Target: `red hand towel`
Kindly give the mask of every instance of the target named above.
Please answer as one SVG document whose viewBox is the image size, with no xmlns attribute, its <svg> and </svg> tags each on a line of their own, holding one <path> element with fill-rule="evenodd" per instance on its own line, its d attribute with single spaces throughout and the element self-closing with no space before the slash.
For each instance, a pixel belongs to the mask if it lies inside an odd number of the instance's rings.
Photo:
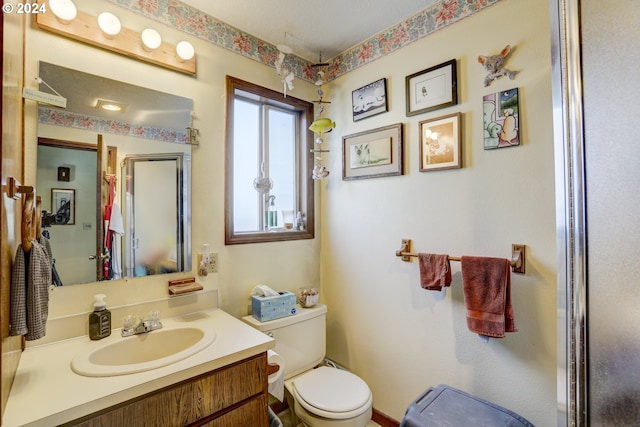
<svg viewBox="0 0 640 427">
<path fill-rule="evenodd" d="M 483 335 L 500 338 L 504 337 L 506 332 L 517 332 L 510 293 L 510 265 L 509 260 L 498 258 L 475 257 L 463 256 L 461 260 L 461 268 L 463 283 L 464 298 L 467 310 L 467 324 L 470 331 Z"/>
<path fill-rule="evenodd" d="M 428 290 L 436 290 L 441 291 L 443 287 L 448 287 L 451 283 L 451 272 L 449 259 L 448 255 L 418 253 L 421 287 Z"/>
</svg>

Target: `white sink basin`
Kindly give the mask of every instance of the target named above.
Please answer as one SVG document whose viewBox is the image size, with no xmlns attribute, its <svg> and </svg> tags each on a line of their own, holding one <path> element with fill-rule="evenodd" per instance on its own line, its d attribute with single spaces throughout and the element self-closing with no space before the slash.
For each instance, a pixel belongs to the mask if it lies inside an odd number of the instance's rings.
<svg viewBox="0 0 640 427">
<path fill-rule="evenodd" d="M 177 327 L 179 328 L 162 329 L 124 338 L 112 336 L 117 339 L 96 348 L 92 346 L 76 355 L 71 362 L 71 367 L 74 372 L 81 375 L 94 377 L 123 375 L 151 370 L 177 362 L 191 356 L 207 347 L 214 341 L 216 336 L 215 332 L 209 331 L 196 327 Z"/>
</svg>

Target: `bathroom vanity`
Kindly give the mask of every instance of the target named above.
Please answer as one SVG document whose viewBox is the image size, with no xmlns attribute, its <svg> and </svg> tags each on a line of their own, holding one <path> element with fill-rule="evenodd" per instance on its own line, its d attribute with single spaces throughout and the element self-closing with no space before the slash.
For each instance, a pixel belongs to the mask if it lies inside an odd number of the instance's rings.
<svg viewBox="0 0 640 427">
<path fill-rule="evenodd" d="M 193 355 L 169 365 L 141 372 L 123 375 L 94 377 L 76 374 L 71 368 L 71 360 L 90 346 L 96 347 L 123 340 L 119 330 L 114 330 L 111 336 L 100 341 L 92 341 L 85 336 L 29 348 L 23 353 L 2 422 L 8 426 L 102 426 L 107 425 L 232 427 L 240 425 L 268 426 L 267 410 L 268 400 L 266 368 L 267 364 L 266 351 L 274 347 L 274 340 L 219 309 L 213 309 L 161 320 L 166 328 L 199 327 L 215 330 L 215 340 L 207 347 Z"/>
</svg>

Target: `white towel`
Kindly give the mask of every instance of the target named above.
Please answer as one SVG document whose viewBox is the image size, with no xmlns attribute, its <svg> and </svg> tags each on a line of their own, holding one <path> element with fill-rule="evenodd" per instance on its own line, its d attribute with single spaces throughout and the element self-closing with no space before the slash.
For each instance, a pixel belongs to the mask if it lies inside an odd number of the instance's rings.
<svg viewBox="0 0 640 427">
<path fill-rule="evenodd" d="M 120 279 L 122 276 L 122 259 L 121 238 L 124 234 L 124 226 L 120 207 L 118 203 L 114 202 L 112 206 L 111 215 L 109 222 L 109 230 L 113 231 L 116 235 L 113 238 L 110 257 L 111 267 L 113 274 L 112 279 Z"/>
</svg>

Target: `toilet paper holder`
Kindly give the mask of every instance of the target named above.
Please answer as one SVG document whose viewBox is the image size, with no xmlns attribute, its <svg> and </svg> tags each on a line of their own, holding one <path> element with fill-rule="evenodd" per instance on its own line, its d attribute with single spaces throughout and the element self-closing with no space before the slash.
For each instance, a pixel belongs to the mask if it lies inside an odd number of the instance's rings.
<svg viewBox="0 0 640 427">
<path fill-rule="evenodd" d="M 276 364 L 269 364 L 268 362 L 267 367 L 267 376 L 269 376 L 277 372 L 280 368 L 280 366 Z"/>
</svg>

